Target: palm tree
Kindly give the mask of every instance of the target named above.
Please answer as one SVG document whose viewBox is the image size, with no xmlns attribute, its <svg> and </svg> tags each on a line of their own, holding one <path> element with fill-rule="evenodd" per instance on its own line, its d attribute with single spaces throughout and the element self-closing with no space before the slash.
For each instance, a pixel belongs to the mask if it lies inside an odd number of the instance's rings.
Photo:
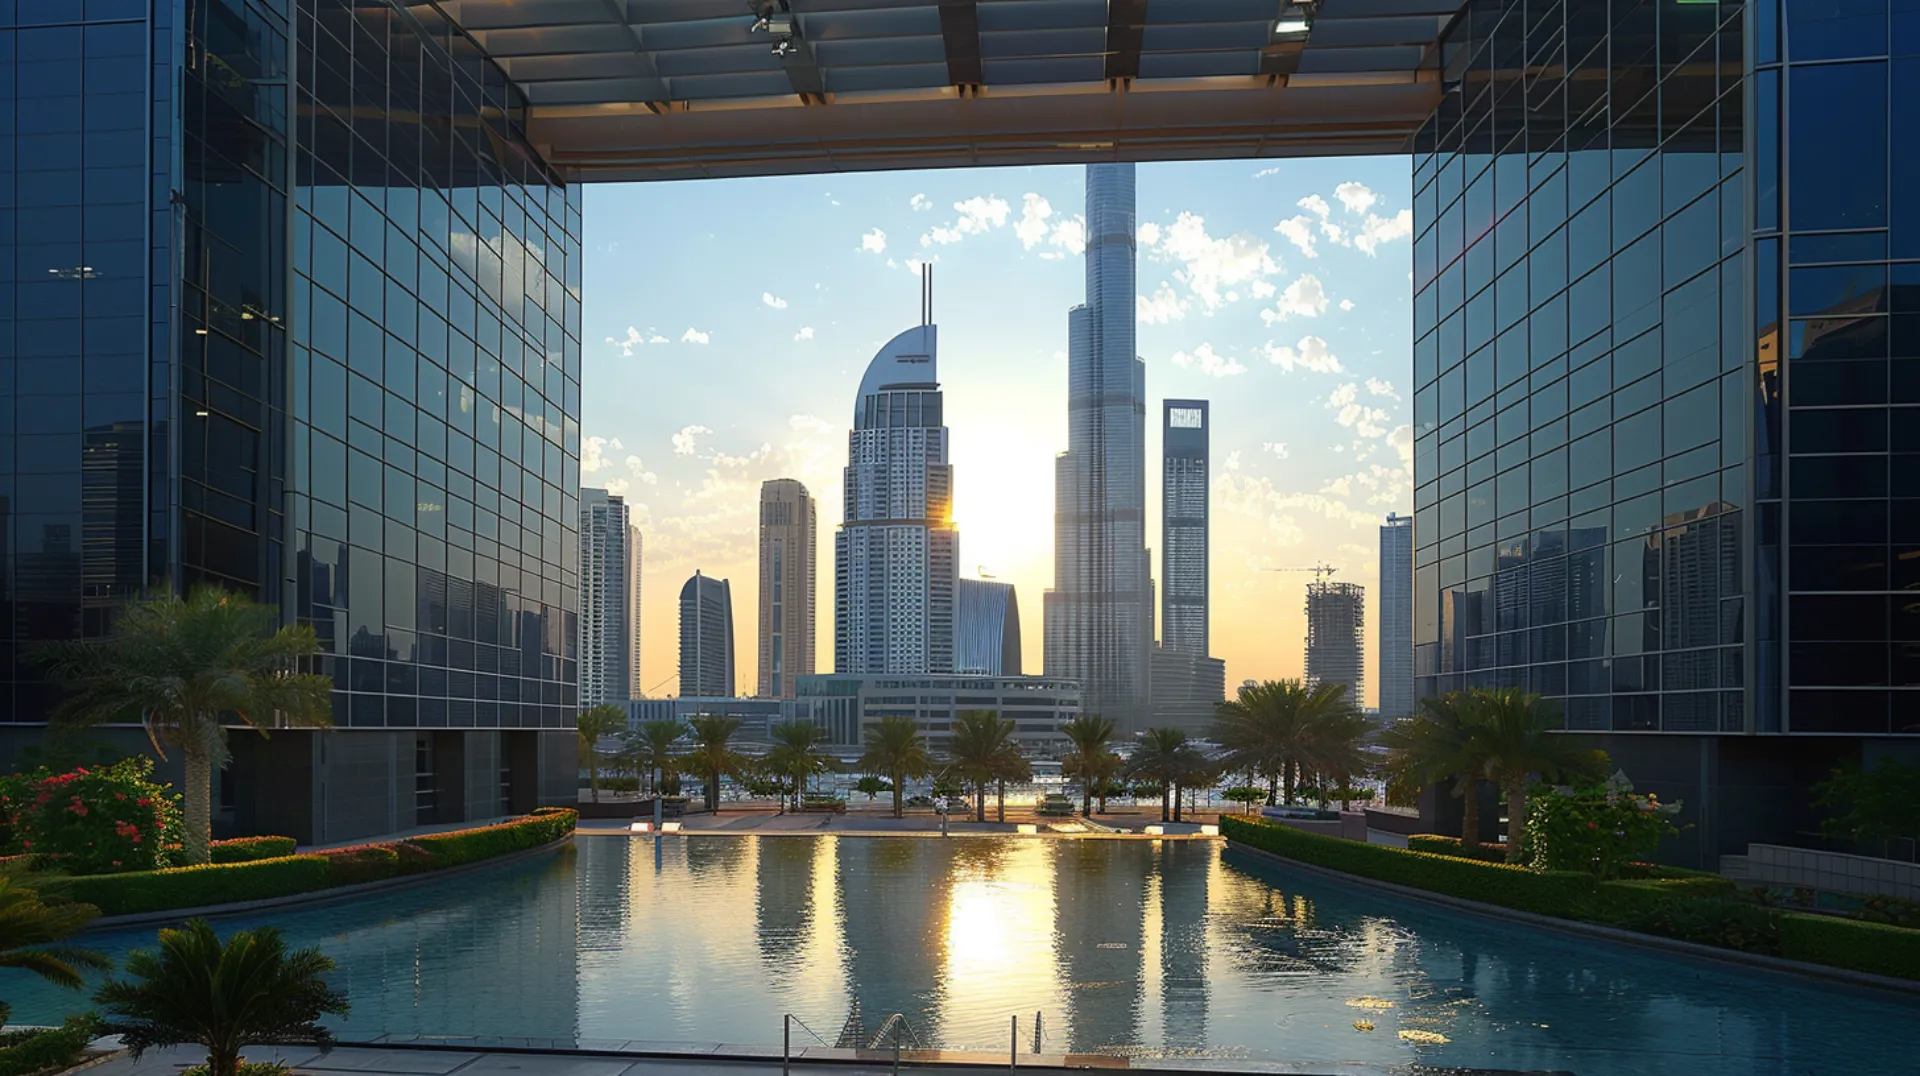
<svg viewBox="0 0 1920 1076">
<path fill-rule="evenodd" d="M 776 774 L 793 779 L 793 805 L 799 807 L 804 783 L 813 775 L 823 771 L 827 766 L 827 757 L 820 749 L 826 738 L 825 730 L 808 720 L 800 719 L 776 725 L 770 731 L 773 746 L 765 758 L 770 768 Z"/>
<path fill-rule="evenodd" d="M 206 920 L 194 919 L 181 928 L 159 930 L 159 952 L 137 950 L 128 955 L 125 967 L 131 979 L 107 981 L 97 992 L 94 1000 L 112 1015 L 107 1031 L 118 1035 L 137 1060 L 147 1048 L 195 1043 L 207 1047 L 209 1076 L 237 1076 L 241 1049 L 254 1045 L 331 1045 L 332 1033 L 317 1021 L 325 1014 L 344 1015 L 348 1010 L 348 998 L 331 988 L 322 976 L 336 968 L 334 962 L 316 947 L 288 953 L 279 931 L 269 926 L 235 932 L 224 945 Z"/>
<path fill-rule="evenodd" d="M 1605 756 L 1585 747 L 1576 739 L 1557 732 L 1564 725 L 1557 711 L 1540 696 L 1515 688 L 1474 690 L 1473 706 L 1480 734 L 1474 739 L 1482 773 L 1499 786 L 1506 798 L 1508 809 L 1507 855 L 1512 860 L 1521 856 L 1525 824 L 1527 784 L 1534 773 L 1551 782 L 1568 775 L 1596 775 L 1606 770 Z"/>
<path fill-rule="evenodd" d="M 34 890 L 15 886 L 11 878 L 0 876 L 0 967 L 27 971 L 59 986 L 78 990 L 83 984 L 81 969 L 108 970 L 113 966 L 109 959 L 93 950 L 56 944 L 84 929 L 98 914 L 98 909 L 88 904 L 43 904 Z M 10 1018 L 10 1006 L 0 1001 L 0 1026 Z"/>
<path fill-rule="evenodd" d="M 1309 686 L 1299 680 L 1283 680 L 1241 685 L 1236 698 L 1219 704 L 1213 737 L 1226 748 L 1228 764 L 1234 768 L 1253 768 L 1268 775 L 1270 801 L 1293 802 L 1296 780 L 1303 772 L 1329 769 L 1327 759 L 1344 757 L 1346 748 L 1355 746 L 1351 727 L 1329 719 L 1348 716 L 1354 711 L 1343 684 L 1325 683 Z"/>
<path fill-rule="evenodd" d="M 1452 692 L 1422 700 L 1420 714 L 1385 728 L 1378 739 L 1389 750 L 1387 770 L 1394 777 L 1422 787 L 1442 782 L 1453 782 L 1452 794 L 1463 798 L 1462 847 L 1477 848 L 1480 842 L 1480 810 L 1479 783 L 1483 776 L 1485 755 L 1477 741 L 1481 732 L 1473 694 Z"/>
<path fill-rule="evenodd" d="M 1179 821 L 1179 788 L 1182 784 L 1199 779 L 1211 767 L 1204 755 L 1188 743 L 1185 731 L 1176 727 L 1147 728 L 1142 733 L 1126 768 L 1130 776 L 1146 779 L 1160 786 L 1162 822 Z"/>
<path fill-rule="evenodd" d="M 948 748 L 951 765 L 974 789 L 976 822 L 985 822 L 985 791 L 988 783 L 1000 779 L 1000 775 L 1017 771 L 1017 764 L 1025 764 L 1013 739 L 1014 723 L 991 711 L 964 711 L 956 715 Z"/>
<path fill-rule="evenodd" d="M 719 806 L 719 782 L 723 775 L 739 773 L 743 766 L 743 758 L 731 749 L 729 742 L 742 723 L 736 718 L 713 715 L 699 715 L 690 719 L 692 750 L 681 760 L 690 773 L 706 782 L 705 800 L 708 811 L 718 814 Z"/>
<path fill-rule="evenodd" d="M 997 822 L 1005 823 L 1005 794 L 1008 781 L 1022 782 L 1031 781 L 1032 767 L 1015 742 L 1010 740 L 1008 750 L 1001 752 L 995 762 L 993 775 L 996 782 Z M 1013 723 L 1009 720 L 1007 723 L 1011 731 Z"/>
<path fill-rule="evenodd" d="M 1116 730 L 1114 720 L 1095 715 L 1085 715 L 1071 719 L 1060 728 L 1072 746 L 1062 761 L 1064 775 L 1080 777 L 1082 784 L 1082 815 L 1090 815 L 1094 792 L 1097 786 L 1102 789 L 1101 802 L 1104 810 L 1104 786 L 1120 769 L 1122 761 L 1110 748 Z"/>
<path fill-rule="evenodd" d="M 587 770 L 592 802 L 599 802 L 599 778 L 602 767 L 597 745 L 600 740 L 626 727 L 628 717 L 623 709 L 612 704 L 601 703 L 581 712 L 577 720 L 577 734 L 580 765 Z"/>
<path fill-rule="evenodd" d="M 898 818 L 903 816 L 903 787 L 907 779 L 927 776 L 935 766 L 916 723 L 910 717 L 888 716 L 865 730 L 865 752 L 857 764 L 866 772 L 887 777 L 891 781 L 893 797 L 893 817 Z"/>
<path fill-rule="evenodd" d="M 185 769 L 183 846 L 188 864 L 209 863 L 212 772 L 228 760 L 224 723 L 237 723 L 264 733 L 267 726 L 328 727 L 331 723 L 332 678 L 298 671 L 302 662 L 321 651 L 311 626 L 279 624 L 280 611 L 214 585 L 199 585 L 184 599 L 173 593 L 130 603 L 121 611 L 109 634 L 99 639 L 65 640 L 43 645 L 38 655 L 52 677 L 73 690 L 54 710 L 55 722 L 70 727 L 137 720 L 143 725 L 157 754 L 165 759 L 165 744 L 179 748 Z"/>
<path fill-rule="evenodd" d="M 687 727 L 674 719 L 658 719 L 645 722 L 628 734 L 628 745 L 642 774 L 655 773 L 651 790 L 656 796 L 660 794 L 660 783 L 669 779 L 678 771 L 681 761 L 675 752 L 675 745 L 686 733 Z"/>
</svg>

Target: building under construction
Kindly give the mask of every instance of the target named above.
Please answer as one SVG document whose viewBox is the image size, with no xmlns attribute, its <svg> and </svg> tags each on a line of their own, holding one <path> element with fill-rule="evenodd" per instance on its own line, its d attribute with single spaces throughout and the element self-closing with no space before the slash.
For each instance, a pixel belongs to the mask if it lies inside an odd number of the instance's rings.
<svg viewBox="0 0 1920 1076">
<path fill-rule="evenodd" d="M 1356 708 L 1361 705 L 1361 685 L 1364 675 L 1364 587 L 1358 584 L 1317 580 L 1308 585 L 1306 611 L 1308 630 L 1306 642 L 1306 677 L 1309 684 L 1337 683 L 1346 685 L 1349 699 Z"/>
</svg>

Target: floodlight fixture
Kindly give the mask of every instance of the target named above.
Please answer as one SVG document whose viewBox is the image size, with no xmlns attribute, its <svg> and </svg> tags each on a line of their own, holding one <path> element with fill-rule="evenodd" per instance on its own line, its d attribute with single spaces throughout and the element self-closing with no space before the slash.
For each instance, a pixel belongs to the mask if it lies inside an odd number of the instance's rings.
<svg viewBox="0 0 1920 1076">
<path fill-rule="evenodd" d="M 1275 41 L 1297 40 L 1310 32 L 1314 18 L 1316 4 L 1309 0 L 1293 0 L 1282 5 L 1272 28 L 1272 36 Z"/>
</svg>

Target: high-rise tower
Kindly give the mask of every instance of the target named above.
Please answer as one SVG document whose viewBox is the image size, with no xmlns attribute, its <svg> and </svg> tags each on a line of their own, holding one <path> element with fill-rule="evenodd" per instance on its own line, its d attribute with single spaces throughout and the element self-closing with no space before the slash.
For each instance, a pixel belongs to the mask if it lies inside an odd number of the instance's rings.
<svg viewBox="0 0 1920 1076">
<path fill-rule="evenodd" d="M 1379 677 L 1376 698 L 1381 717 L 1390 719 L 1411 716 L 1416 706 L 1413 670 L 1413 517 L 1390 514 L 1379 529 L 1379 594 L 1378 659 Z"/>
<path fill-rule="evenodd" d="M 793 479 L 774 479 L 762 484 L 760 507 L 758 627 L 758 696 L 766 698 L 793 698 L 796 693 L 796 677 L 815 672 L 816 514 L 814 501 L 803 484 Z"/>
<path fill-rule="evenodd" d="M 1128 734 L 1140 727 L 1147 713 L 1151 637 L 1150 572 L 1144 538 L 1144 365 L 1135 350 L 1135 264 L 1134 165 L 1106 164 L 1087 166 L 1086 302 L 1069 313 L 1069 446 L 1056 462 L 1055 585 L 1045 596 L 1044 657 L 1046 675 L 1081 681 L 1085 711 L 1113 718 Z"/>
<path fill-rule="evenodd" d="M 1209 406 L 1206 400 L 1165 400 L 1163 405 L 1162 525 L 1162 576 L 1159 582 L 1162 611 L 1160 625 L 1163 647 L 1169 650 L 1203 657 L 1209 655 Z"/>
<path fill-rule="evenodd" d="M 1346 687 L 1348 701 L 1357 709 L 1361 704 L 1361 690 L 1364 677 L 1364 588 L 1357 584 L 1317 580 L 1308 586 L 1306 612 L 1309 633 L 1306 644 L 1306 679 L 1311 684 L 1339 683 Z"/>
<path fill-rule="evenodd" d="M 682 697 L 730 697 L 737 690 L 731 593 L 729 580 L 708 578 L 697 571 L 683 586 L 680 596 L 679 692 Z"/>
<path fill-rule="evenodd" d="M 875 354 L 862 379 L 856 399 L 845 478 L 844 524 L 836 535 L 835 627 L 835 672 L 851 674 L 950 673 L 954 668 L 959 536 L 951 518 L 953 477 L 937 372 L 937 331 L 923 305 L 923 323 L 896 336 Z"/>
<path fill-rule="evenodd" d="M 641 539 L 623 497 L 602 489 L 582 488 L 580 511 L 580 702 L 582 707 L 639 697 Z"/>
</svg>

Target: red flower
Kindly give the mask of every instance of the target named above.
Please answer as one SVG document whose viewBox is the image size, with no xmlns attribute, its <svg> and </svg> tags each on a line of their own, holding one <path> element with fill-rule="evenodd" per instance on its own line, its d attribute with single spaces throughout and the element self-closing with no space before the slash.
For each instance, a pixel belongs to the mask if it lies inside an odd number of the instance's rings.
<svg viewBox="0 0 1920 1076">
<path fill-rule="evenodd" d="M 146 807 L 151 805 L 152 801 L 150 797 L 142 797 L 135 801 L 137 805 L 141 807 Z"/>
<path fill-rule="evenodd" d="M 115 793 L 115 799 L 118 801 L 125 801 L 126 797 L 124 793 Z"/>
</svg>

